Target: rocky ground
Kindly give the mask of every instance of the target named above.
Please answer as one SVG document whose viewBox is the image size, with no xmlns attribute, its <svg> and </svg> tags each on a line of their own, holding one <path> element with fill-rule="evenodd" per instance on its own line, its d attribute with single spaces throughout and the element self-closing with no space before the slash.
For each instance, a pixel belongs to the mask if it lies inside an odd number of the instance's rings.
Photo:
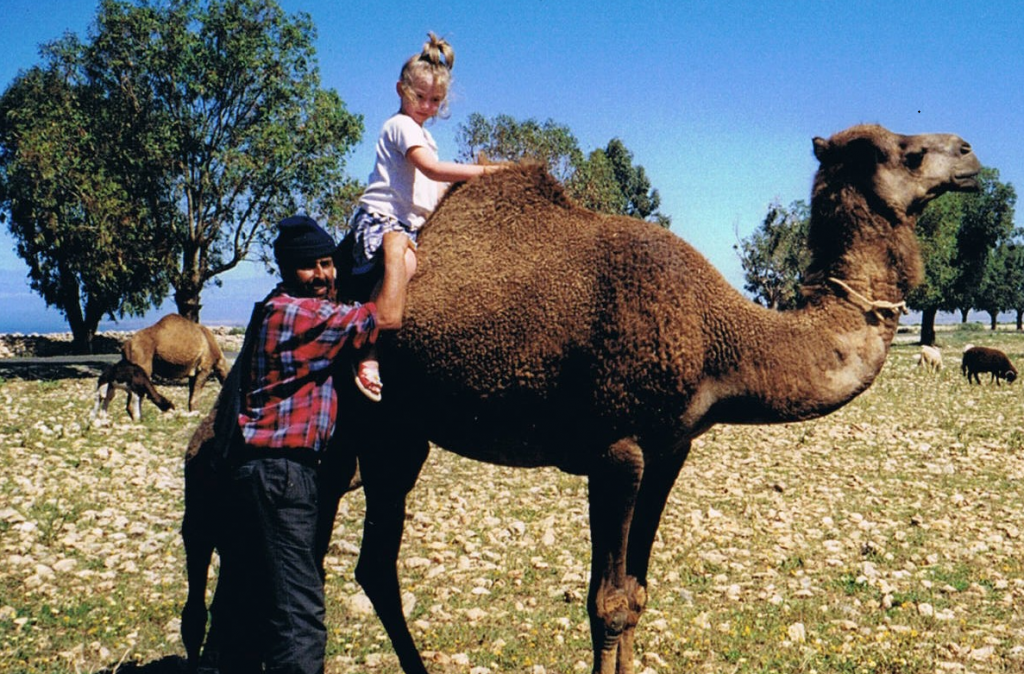
<svg viewBox="0 0 1024 674">
<path fill-rule="evenodd" d="M 1021 674 L 1024 669 L 1024 437 L 1020 424 L 1022 386 L 969 385 L 957 368 L 965 337 L 945 344 L 946 368 L 933 374 L 915 366 L 916 346 L 897 346 L 875 384 L 851 404 L 820 420 L 773 426 L 717 426 L 698 439 L 670 497 L 653 549 L 649 577 L 649 605 L 637 633 L 637 674 L 786 672 L 796 674 Z M 26 674 L 177 673 L 184 652 L 177 632 L 185 594 L 183 549 L 179 532 L 183 510 L 182 452 L 220 387 L 207 385 L 196 413 L 184 412 L 185 386 L 160 386 L 179 407 L 165 414 L 145 404 L 142 423 L 132 423 L 117 403 L 105 423 L 90 423 L 94 377 L 5 377 L 0 372 L 0 671 Z M 432 674 L 575 674 L 590 671 L 590 636 L 586 613 L 590 552 L 586 479 L 549 469 L 520 470 L 469 461 L 448 452 L 433 450 L 409 499 L 399 569 L 410 626 Z M 328 646 L 326 674 L 388 674 L 398 671 L 398 659 L 353 575 L 362 535 L 366 496 L 359 490 L 343 499 L 326 561 Z M 1016 361 L 1024 361 L 1024 339 L 971 333 L 970 340 L 1003 349 Z"/>
</svg>

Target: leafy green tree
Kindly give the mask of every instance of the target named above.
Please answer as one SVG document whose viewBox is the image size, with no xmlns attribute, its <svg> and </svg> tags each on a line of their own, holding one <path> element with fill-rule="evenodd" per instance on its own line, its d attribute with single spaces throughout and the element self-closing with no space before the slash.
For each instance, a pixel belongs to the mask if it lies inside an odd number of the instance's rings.
<svg viewBox="0 0 1024 674">
<path fill-rule="evenodd" d="M 654 222 L 666 228 L 671 226 L 671 218 L 656 211 L 660 205 L 660 196 L 657 190 L 652 188 L 643 166 L 633 164 L 633 155 L 618 138 L 613 138 L 604 149 L 595 150 L 580 164 L 567 185 L 570 195 L 588 208 L 601 212 L 624 215 Z"/>
<path fill-rule="evenodd" d="M 202 287 L 247 258 L 253 249 L 264 253 L 274 221 L 299 209 L 335 222 L 354 186 L 344 173 L 345 157 L 362 134 L 362 117 L 348 113 L 336 91 L 321 89 L 314 44 L 316 32 L 308 14 L 286 16 L 274 0 L 172 0 L 162 5 L 121 0 L 102 0 L 92 41 L 82 55 L 90 81 L 126 106 L 136 103 L 152 110 L 161 133 L 149 136 L 137 150 L 160 160 L 167 201 L 180 205 L 162 225 L 173 231 L 179 262 L 171 280 L 178 312 L 198 321 Z"/>
<path fill-rule="evenodd" d="M 951 301 L 954 285 L 958 276 L 958 254 L 957 250 L 961 203 L 950 193 L 930 203 L 919 218 L 916 227 L 924 268 L 924 277 L 922 283 L 908 294 L 907 303 L 909 307 L 922 312 L 921 344 L 928 345 L 934 344 L 935 337 L 934 324 L 938 311 L 953 311 L 957 306 Z"/>
<path fill-rule="evenodd" d="M 474 162 L 482 153 L 489 161 L 520 161 L 524 159 L 538 161 L 546 165 L 553 176 L 564 184 L 571 178 L 583 158 L 577 140 L 568 127 L 556 123 L 550 119 L 542 123 L 532 119 L 519 121 L 508 115 L 499 115 L 491 120 L 478 113 L 473 113 L 457 128 L 456 139 L 459 146 L 458 158 L 463 161 Z"/>
<path fill-rule="evenodd" d="M 982 189 L 977 193 L 949 193 L 929 204 L 918 220 L 917 231 L 925 266 L 925 282 L 908 296 L 908 307 L 922 312 L 921 344 L 933 344 L 935 337 L 934 322 L 938 311 L 960 311 L 965 318 L 967 310 L 977 307 L 977 292 L 981 285 L 990 253 L 999 241 L 1011 235 L 1016 197 L 1013 185 L 1000 182 L 998 170 L 985 167 L 978 178 Z"/>
<path fill-rule="evenodd" d="M 619 138 L 613 138 L 604 150 L 612 165 L 616 181 L 626 203 L 622 211 L 626 215 L 645 220 L 655 220 L 667 228 L 670 224 L 670 219 L 658 213 L 660 202 L 660 195 L 657 189 L 652 188 L 650 181 L 643 166 L 633 164 L 633 153 L 625 147 L 624 143 Z"/>
<path fill-rule="evenodd" d="M 475 112 L 459 127 L 456 136 L 459 147 L 458 158 L 463 161 L 474 161 L 481 155 L 492 161 L 511 161 L 532 160 L 545 164 L 553 175 L 565 185 L 570 196 L 586 207 L 604 213 L 620 214 L 653 221 L 667 228 L 671 223 L 670 217 L 657 212 L 661 196 L 652 188 L 643 166 L 633 165 L 633 155 L 618 138 L 612 139 L 605 149 L 594 150 L 586 159 L 580 150 L 576 139 L 568 128 L 551 120 L 541 123 L 531 119 L 519 121 L 507 115 L 500 115 L 491 120 Z"/>
<path fill-rule="evenodd" d="M 603 149 L 597 149 L 592 152 L 584 162 L 576 169 L 569 183 L 569 190 L 572 197 L 584 207 L 598 212 L 618 214 L 626 210 L 626 199 L 617 181 L 614 166 Z"/>
<path fill-rule="evenodd" d="M 759 228 L 735 246 L 744 272 L 744 289 L 753 295 L 754 300 L 771 309 L 784 310 L 795 308 L 800 305 L 802 297 L 800 287 L 803 281 L 803 273 L 810 261 L 810 254 L 806 244 L 810 219 L 810 209 L 806 202 L 796 200 L 787 208 L 776 202 L 771 205 Z"/>
<path fill-rule="evenodd" d="M 31 69 L 3 94 L 0 143 L 0 205 L 30 270 L 31 283 L 47 302 L 65 312 L 79 348 L 86 349 L 102 316 L 138 315 L 165 297 L 172 286 L 177 312 L 198 321 L 203 288 L 246 258 L 257 254 L 266 261 L 272 225 L 283 216 L 302 210 L 329 222 L 343 222 L 359 186 L 344 174 L 345 158 L 362 134 L 362 118 L 348 113 L 336 91 L 321 89 L 314 47 L 315 31 L 308 15 L 286 16 L 273 0 L 171 0 L 159 4 L 141 0 L 102 0 L 87 43 L 71 35 L 48 46 L 46 66 Z"/>
<path fill-rule="evenodd" d="M 988 257 L 981 283 L 975 296 L 975 308 L 989 313 L 991 330 L 996 330 L 998 314 L 1004 311 L 1014 310 L 1017 314 L 1017 326 L 1020 330 L 1024 311 L 1024 246 L 1023 231 L 1015 228 L 1009 237 L 1000 241 Z"/>
<path fill-rule="evenodd" d="M 73 347 L 77 353 L 91 353 L 92 341 L 102 317 L 120 318 L 140 314 L 167 294 L 173 247 L 169 231 L 158 222 L 170 210 L 159 189 L 159 167 L 134 152 L 135 141 L 148 132 L 145 109 L 120 109 L 83 78 L 76 59 L 81 47 L 72 36 L 44 47 L 45 64 L 31 68 L 17 78 L 0 97 L 0 213 L 16 241 L 16 252 L 27 262 L 31 288 L 66 317 L 73 336 Z"/>
<path fill-rule="evenodd" d="M 1008 288 L 1008 299 L 1003 309 L 1015 311 L 1016 330 L 1020 331 L 1024 330 L 1024 229 L 1015 228 L 1012 238 L 1006 246 L 1005 282 Z"/>
</svg>

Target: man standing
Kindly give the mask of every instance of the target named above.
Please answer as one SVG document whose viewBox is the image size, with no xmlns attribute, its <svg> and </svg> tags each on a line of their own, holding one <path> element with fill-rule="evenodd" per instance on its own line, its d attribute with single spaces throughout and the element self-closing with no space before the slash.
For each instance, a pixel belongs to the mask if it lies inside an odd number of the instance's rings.
<svg viewBox="0 0 1024 674">
<path fill-rule="evenodd" d="M 238 416 L 240 439 L 231 450 L 225 516 L 225 539 L 220 546 L 221 562 L 217 598 L 211 609 L 214 629 L 218 629 L 220 674 L 278 673 L 317 674 L 323 671 L 326 639 L 323 580 L 315 553 L 318 492 L 317 468 L 337 419 L 337 399 L 332 379 L 333 361 L 350 337 L 356 347 L 377 337 L 375 305 L 339 305 L 329 299 L 334 285 L 334 240 L 311 217 L 300 215 L 281 220 L 273 251 L 283 280 L 254 314 L 245 339 L 253 343 Z"/>
</svg>

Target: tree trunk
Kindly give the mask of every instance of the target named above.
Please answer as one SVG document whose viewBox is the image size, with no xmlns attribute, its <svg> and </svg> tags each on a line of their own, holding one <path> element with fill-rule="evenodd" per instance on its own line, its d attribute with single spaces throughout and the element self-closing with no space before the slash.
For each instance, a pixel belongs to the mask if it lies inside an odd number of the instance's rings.
<svg viewBox="0 0 1024 674">
<path fill-rule="evenodd" d="M 922 311 L 920 344 L 931 346 L 935 344 L 935 320 L 937 313 L 937 309 L 933 308 L 927 308 Z"/>
<path fill-rule="evenodd" d="M 993 311 L 989 311 L 990 321 L 990 329 L 994 332 L 997 328 L 997 312 Z"/>
<path fill-rule="evenodd" d="M 79 355 L 90 355 L 92 351 L 92 343 L 98 323 L 93 324 L 89 317 L 88 306 L 83 313 L 78 277 L 61 265 L 59 269 L 59 288 L 60 296 L 59 307 L 63 312 L 71 330 L 72 336 L 72 352 Z"/>
<path fill-rule="evenodd" d="M 963 308 L 965 309 L 960 309 L 961 317 L 961 323 L 965 324 L 969 321 L 968 320 L 969 309 Z"/>
<path fill-rule="evenodd" d="M 1020 331 L 1024 330 L 1024 311 L 1020 310 L 1016 310 L 1016 330 Z"/>
<path fill-rule="evenodd" d="M 200 302 L 200 290 L 193 288 L 187 288 L 183 286 L 176 289 L 174 296 L 177 312 L 182 316 L 197 323 L 199 322 L 199 316 L 202 306 Z"/>
</svg>

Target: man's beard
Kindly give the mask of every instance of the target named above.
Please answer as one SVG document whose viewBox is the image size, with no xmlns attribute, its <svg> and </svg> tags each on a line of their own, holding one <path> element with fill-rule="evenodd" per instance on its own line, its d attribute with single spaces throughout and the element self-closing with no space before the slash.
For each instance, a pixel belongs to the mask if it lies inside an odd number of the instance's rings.
<svg viewBox="0 0 1024 674">
<path fill-rule="evenodd" d="M 327 299 L 331 299 L 333 295 L 333 285 L 329 280 L 319 279 L 314 279 L 308 282 L 293 281 L 291 288 L 295 295 L 305 297 L 319 297 Z"/>
</svg>

